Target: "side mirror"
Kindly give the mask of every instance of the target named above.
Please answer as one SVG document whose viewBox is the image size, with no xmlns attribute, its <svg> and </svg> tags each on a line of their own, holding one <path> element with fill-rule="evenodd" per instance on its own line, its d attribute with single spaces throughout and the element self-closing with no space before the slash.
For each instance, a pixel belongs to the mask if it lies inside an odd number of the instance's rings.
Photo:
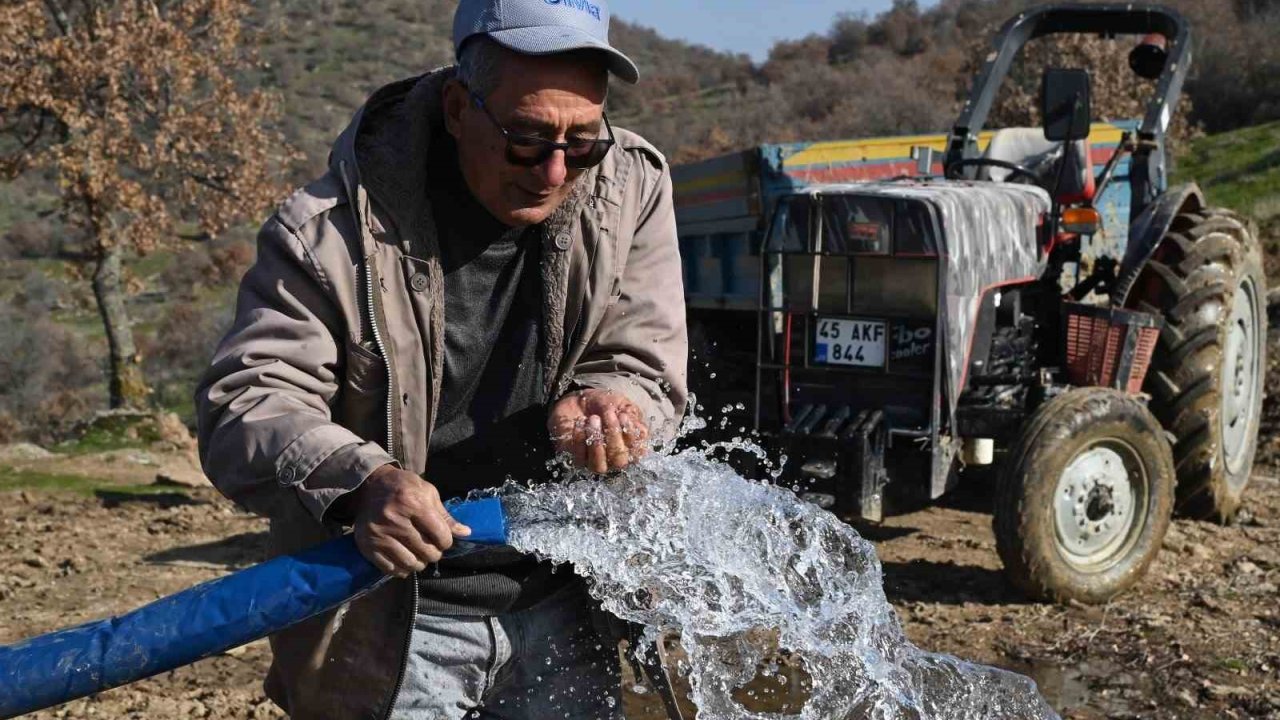
<svg viewBox="0 0 1280 720">
<path fill-rule="evenodd" d="M 1066 141 L 1081 140 L 1088 137 L 1091 123 L 1090 78 L 1088 71 L 1080 69 L 1049 69 L 1044 72 L 1042 90 L 1042 112 L 1045 139 L 1052 141 Z"/>
<path fill-rule="evenodd" d="M 1167 59 L 1167 39 L 1163 34 L 1153 33 L 1144 37 L 1140 43 L 1132 49 L 1129 55 L 1129 64 L 1134 73 L 1142 78 L 1151 80 L 1158 79 L 1162 73 Z"/>
</svg>

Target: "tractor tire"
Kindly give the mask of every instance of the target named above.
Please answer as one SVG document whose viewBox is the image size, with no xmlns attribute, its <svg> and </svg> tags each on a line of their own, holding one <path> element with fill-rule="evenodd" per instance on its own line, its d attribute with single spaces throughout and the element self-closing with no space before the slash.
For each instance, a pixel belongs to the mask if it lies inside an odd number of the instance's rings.
<svg viewBox="0 0 1280 720">
<path fill-rule="evenodd" d="M 1002 467 L 996 484 L 993 526 L 997 548 L 1010 582 L 1034 599 L 1062 602 L 1102 603 L 1138 582 L 1158 553 L 1171 519 L 1174 497 L 1175 475 L 1172 454 L 1159 423 L 1140 401 L 1117 390 L 1095 387 L 1072 389 L 1045 402 L 1036 410 Z"/>
<path fill-rule="evenodd" d="M 1224 210 L 1207 209 L 1178 215 L 1152 258 L 1141 271 L 1129 296 L 1128 306 L 1160 314 L 1166 322 L 1143 389 L 1152 396 L 1151 410 L 1174 437 L 1174 456 L 1178 479 L 1176 512 L 1192 518 L 1228 523 L 1237 512 L 1250 477 L 1257 444 L 1266 365 L 1266 288 L 1260 246 L 1241 217 Z"/>
</svg>

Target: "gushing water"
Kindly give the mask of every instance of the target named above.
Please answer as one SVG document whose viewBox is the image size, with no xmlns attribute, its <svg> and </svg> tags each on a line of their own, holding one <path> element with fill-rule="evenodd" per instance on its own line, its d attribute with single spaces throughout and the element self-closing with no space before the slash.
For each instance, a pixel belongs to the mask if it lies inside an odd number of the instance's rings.
<svg viewBox="0 0 1280 720">
<path fill-rule="evenodd" d="M 584 479 L 530 489 L 510 485 L 501 490 L 509 517 L 511 545 L 554 561 L 573 563 L 608 611 L 661 632 L 677 631 L 689 659 L 682 666 L 702 720 L 874 718 L 989 720 L 995 718 L 1056 718 L 1029 678 L 918 649 L 909 642 L 883 592 L 881 566 L 872 545 L 836 517 L 775 486 L 744 480 L 725 464 L 709 459 L 704 452 L 688 450 L 671 455 L 653 455 L 622 475 L 606 480 Z M 799 659 L 807 698 L 784 714 L 753 701 L 762 678 L 788 682 L 777 670 L 777 657 Z"/>
</svg>

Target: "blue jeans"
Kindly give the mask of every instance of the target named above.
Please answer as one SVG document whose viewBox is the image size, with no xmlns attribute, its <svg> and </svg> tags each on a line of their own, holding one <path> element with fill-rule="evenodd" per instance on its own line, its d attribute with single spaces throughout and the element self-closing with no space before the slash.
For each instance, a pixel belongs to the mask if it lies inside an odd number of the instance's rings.
<svg viewBox="0 0 1280 720">
<path fill-rule="evenodd" d="M 573 720 L 622 720 L 620 674 L 616 641 L 600 636 L 592 621 L 592 603 L 581 583 L 573 583 L 527 609 L 498 616 L 438 616 L 419 613 L 415 619 L 404 683 L 394 705 L 390 720 L 541 720 L 552 717 Z"/>
</svg>

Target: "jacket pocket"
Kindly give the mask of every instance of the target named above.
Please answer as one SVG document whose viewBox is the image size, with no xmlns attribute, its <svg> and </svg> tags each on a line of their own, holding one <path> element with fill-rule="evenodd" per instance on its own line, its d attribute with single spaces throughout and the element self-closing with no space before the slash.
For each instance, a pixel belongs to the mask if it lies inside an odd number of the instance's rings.
<svg viewBox="0 0 1280 720">
<path fill-rule="evenodd" d="M 344 381 L 337 409 L 340 423 L 366 440 L 384 442 L 386 419 L 387 372 L 384 360 L 370 347 L 371 341 L 356 343 L 348 339 L 346 345 L 346 364 Z"/>
</svg>

